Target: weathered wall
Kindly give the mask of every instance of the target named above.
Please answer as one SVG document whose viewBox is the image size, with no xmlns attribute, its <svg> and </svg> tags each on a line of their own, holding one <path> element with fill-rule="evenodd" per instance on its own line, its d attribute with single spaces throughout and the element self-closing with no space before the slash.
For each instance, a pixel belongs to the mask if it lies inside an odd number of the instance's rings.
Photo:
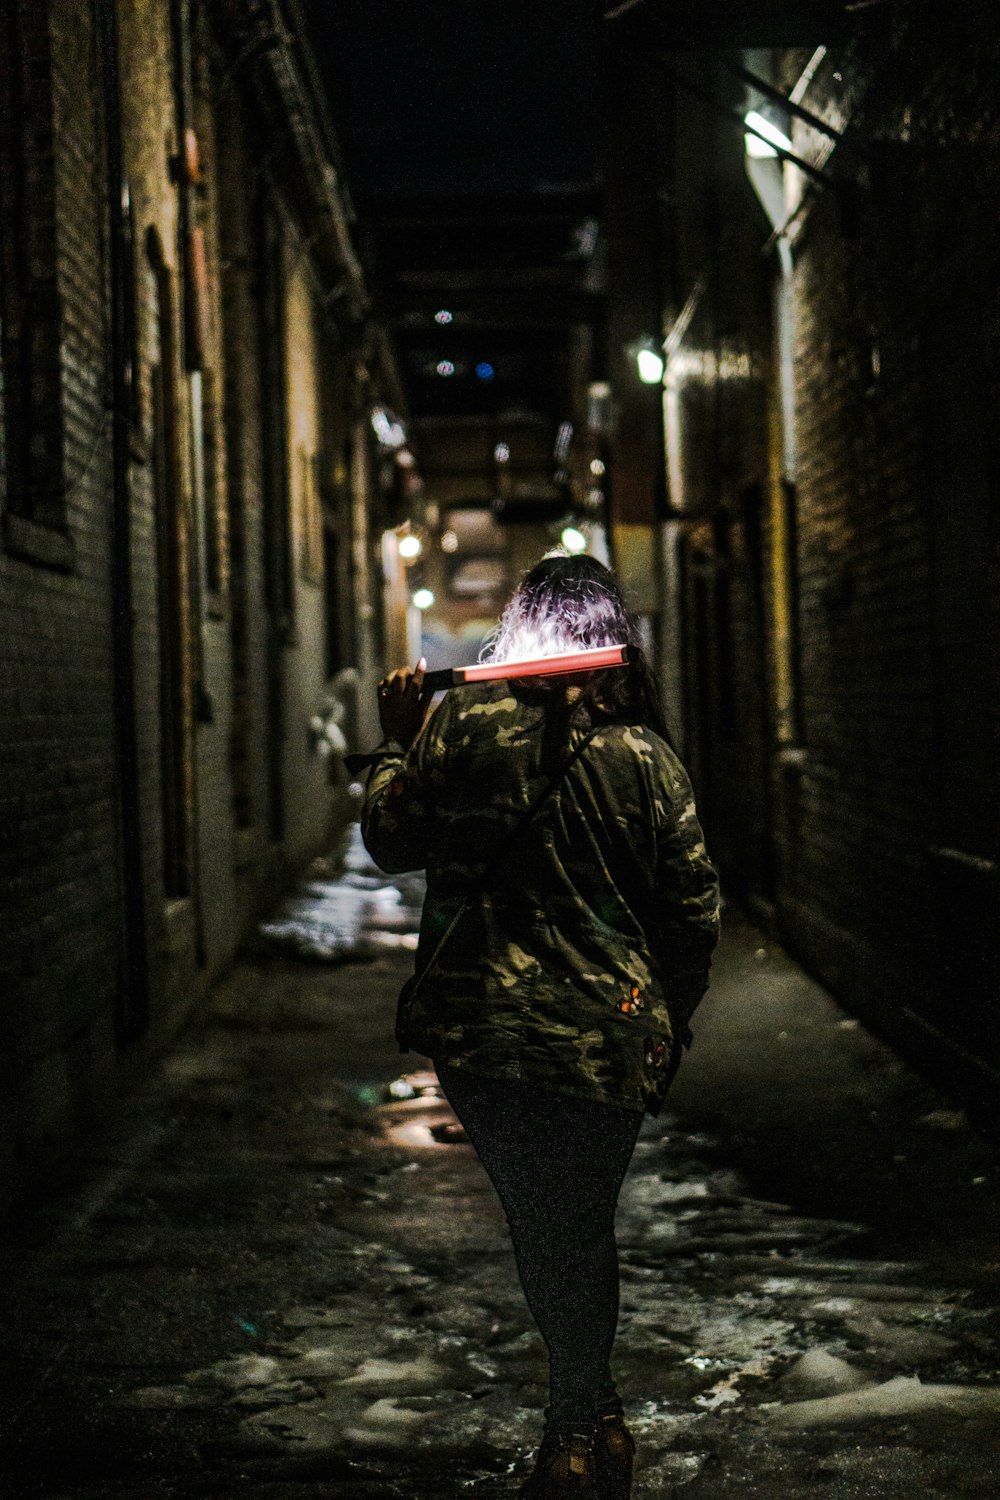
<svg viewBox="0 0 1000 1500">
<path fill-rule="evenodd" d="M 0 606 L 3 766 L 0 788 L 0 876 L 4 895 L 2 965 L 5 1042 L 0 1059 L 6 1119 L 0 1173 L 8 1177 L 30 1159 L 45 1156 L 99 1100 L 109 1081 L 114 1051 L 120 895 L 116 829 L 109 575 L 109 419 L 106 411 L 105 268 L 102 253 L 102 160 L 94 123 L 100 110 L 89 8 L 64 4 L 53 7 L 50 32 L 44 7 L 27 7 L 20 19 L 19 53 L 5 52 L 2 86 L 15 107 L 5 124 L 4 156 L 20 175 L 22 195 L 6 224 L 20 233 L 18 247 L 5 243 L 5 272 L 20 254 L 20 306 L 14 305 L 14 277 L 4 300 L 5 430 L 4 546 L 0 553 Z M 21 323 L 23 362 L 12 355 L 14 321 Z M 27 459 L 16 450 L 24 437 L 30 449 Z M 30 368 L 30 405 L 22 384 Z"/>
<path fill-rule="evenodd" d="M 707 517 L 682 524 L 687 572 L 682 623 L 695 773 L 702 781 L 716 849 L 731 881 L 834 992 L 983 1098 L 1000 1061 L 993 1021 L 998 950 L 997 691 L 998 508 L 996 502 L 997 295 L 990 210 L 998 188 L 996 39 L 928 29 L 917 11 L 820 60 L 801 102 L 847 135 L 825 164 L 836 184 L 810 191 L 787 236 L 791 256 L 786 301 L 792 336 L 788 420 L 783 429 L 778 321 L 759 317 L 762 269 L 777 307 L 782 279 L 777 252 L 759 254 L 771 230 L 742 172 L 739 124 L 712 127 L 685 98 L 684 117 L 701 142 L 678 140 L 677 242 L 703 248 L 676 261 L 678 305 L 705 272 L 709 279 L 673 362 L 682 385 L 669 464 L 681 501 Z M 810 55 L 790 52 L 772 58 L 775 82 L 790 91 Z M 726 345 L 749 360 L 750 381 L 726 380 L 718 357 Z M 714 246 L 704 230 L 715 178 L 728 184 Z M 793 145 L 810 160 L 825 146 L 822 134 L 796 122 Z"/>
<path fill-rule="evenodd" d="M 376 531 L 369 466 L 351 462 L 350 427 L 371 442 L 365 402 L 379 398 L 376 372 L 367 368 L 364 396 L 354 391 L 354 360 L 326 305 L 335 267 L 318 264 L 311 220 L 315 162 L 296 163 L 296 135 L 259 100 L 257 64 L 233 68 L 232 27 L 247 18 L 223 5 L 199 7 L 186 109 L 199 151 L 191 170 L 190 220 L 204 235 L 204 277 L 185 250 L 181 187 L 177 37 L 168 0 L 80 6 L 57 0 L 8 12 L 0 55 L 4 124 L 0 609 L 3 778 L 0 788 L 4 1130 L 0 1145 L 0 1197 L 23 1189 L 135 1078 L 194 1008 L 281 885 L 323 844 L 349 810 L 345 776 L 317 753 L 308 722 L 321 707 L 330 659 L 352 664 L 330 635 L 364 608 L 377 625 L 378 585 L 341 567 L 336 581 L 325 576 L 326 555 L 351 559 L 355 511 Z M 121 322 L 113 314 L 113 236 L 121 193 L 109 189 L 109 149 L 118 139 L 130 213 Z M 115 468 L 111 418 L 115 327 L 131 351 L 118 422 L 120 464 Z M 116 39 L 117 75 L 103 72 L 95 15 Z M 124 504 L 130 528 L 130 586 L 112 527 Z M 193 359 L 192 293 L 199 285 L 203 350 Z M 135 722 L 135 776 L 126 765 L 128 723 Z M 122 694 L 123 660 L 134 691 L 134 711 Z M 276 308 L 285 339 L 267 341 Z M 378 666 L 368 648 L 366 687 Z M 125 582 L 124 616 L 112 614 Z"/>
<path fill-rule="evenodd" d="M 805 101 L 832 121 L 851 119 L 851 135 L 867 150 L 868 164 L 841 163 L 860 184 L 857 210 L 840 213 L 829 193 L 808 214 L 794 248 L 803 726 L 807 755 L 801 784 L 800 870 L 787 902 L 789 930 L 813 953 L 824 977 L 853 991 L 871 1012 L 910 1024 L 940 1052 L 929 1023 L 994 1066 L 1000 1063 L 993 1020 L 998 949 L 997 613 L 1000 530 L 996 500 L 997 284 L 989 270 L 996 231 L 989 208 L 998 191 L 996 37 L 960 25 L 948 33 L 902 17 L 891 32 L 863 48 L 824 60 Z M 795 138 L 810 150 L 812 132 L 802 128 Z"/>
</svg>

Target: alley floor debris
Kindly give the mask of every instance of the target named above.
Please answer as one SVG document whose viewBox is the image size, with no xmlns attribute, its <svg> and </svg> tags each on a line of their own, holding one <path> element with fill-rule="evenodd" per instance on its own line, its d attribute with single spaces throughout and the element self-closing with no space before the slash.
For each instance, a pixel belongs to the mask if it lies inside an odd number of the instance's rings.
<svg viewBox="0 0 1000 1500">
<path fill-rule="evenodd" d="M 21 1214 L 5 1231 L 2 1495 L 60 1500 L 152 1500 L 156 1497 L 375 1500 L 510 1495 L 528 1467 L 546 1397 L 544 1353 L 522 1300 L 501 1211 L 422 1058 L 396 1052 L 391 1022 L 420 894 L 412 878 L 389 885 L 353 841 L 344 882 L 318 864 L 215 993 L 210 1007 L 114 1130 L 86 1143 L 62 1191 Z M 618 1212 L 623 1287 L 616 1369 L 638 1443 L 635 1500 L 829 1497 L 833 1500 L 994 1500 L 1000 1474 L 1000 1381 L 996 1159 L 954 1105 L 916 1077 L 730 906 L 694 1046 L 663 1116 L 645 1121 Z"/>
</svg>

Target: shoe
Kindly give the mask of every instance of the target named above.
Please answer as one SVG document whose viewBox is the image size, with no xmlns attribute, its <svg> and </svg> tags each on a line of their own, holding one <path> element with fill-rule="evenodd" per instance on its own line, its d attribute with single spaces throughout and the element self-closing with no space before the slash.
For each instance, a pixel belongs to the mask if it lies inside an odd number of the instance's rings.
<svg viewBox="0 0 1000 1500">
<path fill-rule="evenodd" d="M 597 1486 L 594 1433 L 554 1433 L 545 1434 L 539 1448 L 534 1472 L 518 1491 L 521 1500 L 601 1500 L 601 1493 Z"/>
<path fill-rule="evenodd" d="M 629 1500 L 631 1492 L 635 1441 L 621 1414 L 616 1412 L 610 1412 L 598 1416 L 595 1425 L 595 1459 L 599 1494 L 602 1500 Z"/>
</svg>

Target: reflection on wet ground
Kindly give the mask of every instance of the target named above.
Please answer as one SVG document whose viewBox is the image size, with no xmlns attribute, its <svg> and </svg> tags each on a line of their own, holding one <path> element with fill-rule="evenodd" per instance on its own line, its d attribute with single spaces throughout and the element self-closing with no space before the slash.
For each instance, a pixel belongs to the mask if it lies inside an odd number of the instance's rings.
<svg viewBox="0 0 1000 1500">
<path fill-rule="evenodd" d="M 992 1312 L 964 1290 L 930 1283 L 918 1264 L 866 1258 L 864 1225 L 802 1216 L 787 1205 L 759 1200 L 726 1161 L 724 1145 L 668 1116 L 645 1125 L 619 1206 L 622 1306 L 616 1365 L 639 1447 L 635 1500 L 649 1500 L 690 1486 L 690 1495 L 770 1495 L 806 1494 L 819 1477 L 828 1495 L 905 1495 L 919 1472 L 922 1495 L 988 1495 L 999 1407 Z M 501 1215 L 468 1144 L 443 1149 L 434 1129 L 452 1118 L 430 1072 L 416 1071 L 391 1080 L 363 1126 L 357 1156 L 299 1188 L 335 1229 L 324 1256 L 333 1295 L 284 1307 L 266 1356 L 247 1356 L 185 1371 L 176 1383 L 136 1389 L 128 1399 L 145 1408 L 219 1406 L 240 1415 L 229 1448 L 262 1474 L 336 1454 L 361 1484 L 405 1471 L 415 1494 L 510 1493 L 505 1480 L 525 1473 L 546 1397 L 544 1355 L 524 1308 Z M 931 1477 L 964 1467 L 963 1488 L 938 1490 Z"/>
<path fill-rule="evenodd" d="M 490 1186 L 422 1058 L 398 1054 L 391 1036 L 395 997 L 409 964 L 393 940 L 414 935 L 416 882 L 394 882 L 398 903 L 352 842 L 344 885 L 314 868 L 252 953 L 215 992 L 206 1025 L 182 1041 L 128 1123 L 84 1154 L 75 1187 L 12 1227 L 0 1258 L 14 1316 L 6 1334 L 4 1495 L 144 1500 L 157 1496 L 348 1500 L 510 1496 L 529 1467 L 547 1397 L 545 1354 L 524 1304 L 502 1215 Z M 620 1201 L 621 1313 L 615 1368 L 638 1441 L 635 1499 L 754 1500 L 942 1500 L 994 1496 L 1000 1457 L 996 1298 L 988 1287 L 941 1277 L 914 1251 L 887 1258 L 865 1221 L 776 1199 L 750 1181 L 725 1133 L 697 1125 L 678 1107 L 645 1122 Z M 849 1097 L 875 1052 L 815 988 L 801 978 L 794 1005 L 803 1030 L 790 1039 L 807 1074 L 820 1047 L 824 1073 Z M 739 1032 L 751 984 L 761 986 L 760 933 L 732 919 L 714 986 L 715 1014 L 699 1077 L 712 1088 L 711 1051 Z M 949 1119 L 946 1152 L 926 1162 L 923 1189 L 945 1200 L 947 1163 L 995 1190 L 964 1123 Z M 901 1094 L 921 1120 L 951 1108 L 922 1084 Z M 857 1110 L 845 1111 L 838 1152 L 869 1150 Z M 769 1041 L 753 1060 L 760 1090 L 775 1089 Z M 786 1143 L 788 1152 L 815 1152 L 806 1115 Z M 772 993 L 790 995 L 797 970 L 784 957 Z"/>
<path fill-rule="evenodd" d="M 258 928 L 259 939 L 275 951 L 298 957 L 327 961 L 365 958 L 396 950 L 410 951 L 416 949 L 416 934 L 426 885 L 420 872 L 389 878 L 374 865 L 361 840 L 359 823 L 351 823 L 343 847 L 333 859 L 320 858 L 313 862 L 309 873 Z"/>
</svg>

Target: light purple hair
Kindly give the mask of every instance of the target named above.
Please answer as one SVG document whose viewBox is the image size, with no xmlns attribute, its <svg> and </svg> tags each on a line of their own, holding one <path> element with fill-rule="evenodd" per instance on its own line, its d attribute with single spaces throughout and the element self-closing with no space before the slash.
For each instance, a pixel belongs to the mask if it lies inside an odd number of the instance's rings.
<svg viewBox="0 0 1000 1500">
<path fill-rule="evenodd" d="M 562 651 L 626 644 L 633 648 L 628 667 L 531 679 L 536 684 L 574 685 L 579 695 L 577 702 L 599 720 L 644 724 L 677 751 L 667 724 L 656 681 L 642 650 L 637 623 L 626 607 L 623 593 L 610 569 L 588 555 L 549 554 L 527 573 L 504 609 L 498 625 L 481 652 L 481 659 L 499 662 L 525 660 Z"/>
<path fill-rule="evenodd" d="M 638 636 L 613 573 L 589 556 L 551 553 L 529 571 L 506 605 L 499 622 L 484 645 L 479 657 L 498 662 L 529 659 L 559 652 L 624 644 L 639 645 Z"/>
</svg>

